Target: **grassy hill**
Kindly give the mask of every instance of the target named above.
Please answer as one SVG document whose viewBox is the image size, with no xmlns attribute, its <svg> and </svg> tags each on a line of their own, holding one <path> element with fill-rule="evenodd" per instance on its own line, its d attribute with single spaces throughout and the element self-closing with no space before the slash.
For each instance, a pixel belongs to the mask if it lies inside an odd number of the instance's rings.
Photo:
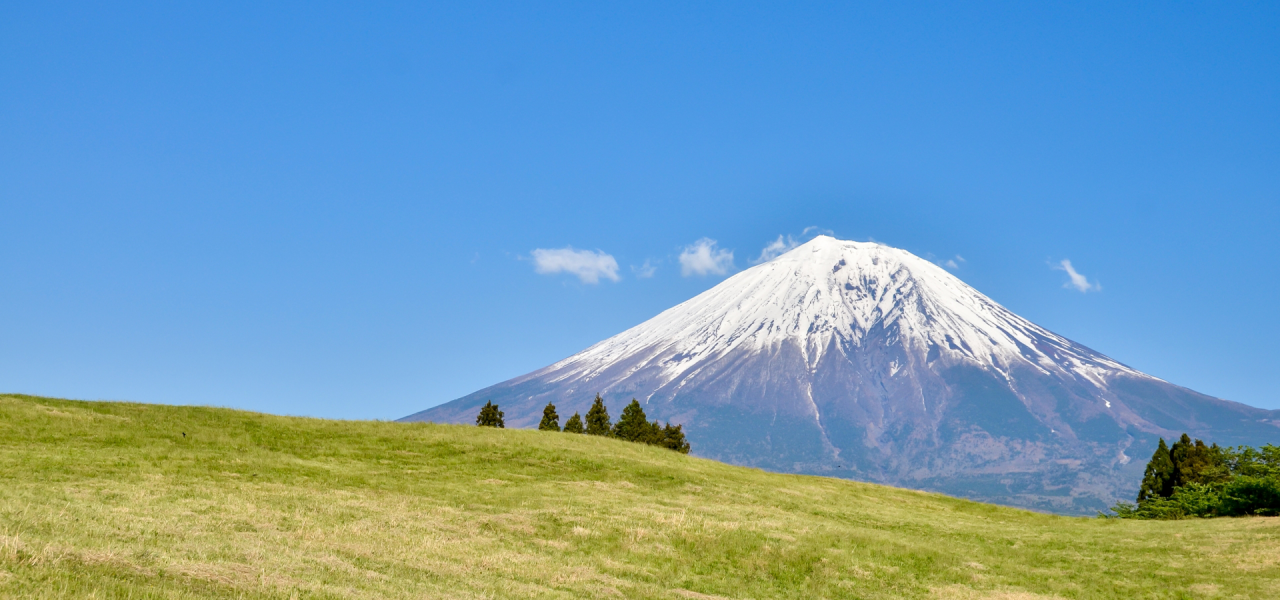
<svg viewBox="0 0 1280 600">
<path fill-rule="evenodd" d="M 1168 522 L 1099 520 L 1051 516 L 911 491 L 825 478 L 764 473 L 620 441 L 525 430 L 288 418 L 213 408 L 79 402 L 0 395 L 0 597 L 184 598 L 188 597 L 553 598 L 1150 598 L 1280 598 L 1280 517 Z"/>
</svg>

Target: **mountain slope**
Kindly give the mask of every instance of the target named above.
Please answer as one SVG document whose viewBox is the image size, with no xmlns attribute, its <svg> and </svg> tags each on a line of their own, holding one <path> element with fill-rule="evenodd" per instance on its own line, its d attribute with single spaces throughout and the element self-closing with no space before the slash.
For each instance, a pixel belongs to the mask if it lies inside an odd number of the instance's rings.
<svg viewBox="0 0 1280 600">
<path fill-rule="evenodd" d="M 1280 589 L 1280 519 L 1252 518 L 1156 522 L 1064 518 L 858 482 L 761 472 L 616 440 L 525 430 L 291 418 L 214 408 L 83 402 L 0 395 L 0 598 L 655 598 L 902 598 L 963 599 L 1276 597 Z"/>
<path fill-rule="evenodd" d="M 596 392 L 603 394 L 614 413 L 633 396 L 641 400 L 650 416 L 685 424 L 697 455 L 780 471 L 825 474 L 937 490 L 978 499 L 1067 512 L 1092 512 L 1131 495 L 1157 437 L 1189 432 L 1222 444 L 1263 443 L 1280 438 L 1280 414 L 1208 397 L 1146 375 L 1018 317 L 936 265 L 900 249 L 821 236 L 768 263 L 738 273 L 717 286 L 633 328 L 552 365 L 404 419 L 469 423 L 483 401 L 499 402 L 512 426 L 534 426 L 548 400 L 557 404 L 562 415 L 584 410 Z"/>
</svg>

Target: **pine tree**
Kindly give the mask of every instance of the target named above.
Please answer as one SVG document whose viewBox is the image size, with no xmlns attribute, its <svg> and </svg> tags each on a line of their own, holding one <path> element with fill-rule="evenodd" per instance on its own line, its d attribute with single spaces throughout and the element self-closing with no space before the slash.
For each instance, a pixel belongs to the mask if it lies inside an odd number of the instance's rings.
<svg viewBox="0 0 1280 600">
<path fill-rule="evenodd" d="M 1218 453 L 1206 446 L 1202 440 L 1196 439 L 1193 444 L 1190 438 L 1185 432 L 1179 441 L 1172 446 L 1170 450 L 1171 459 L 1173 464 L 1173 487 L 1177 488 L 1192 483 L 1206 484 L 1219 479 L 1219 471 L 1215 467 Z"/>
<path fill-rule="evenodd" d="M 477 426 L 485 426 L 490 427 L 505 428 L 503 417 L 504 413 L 498 409 L 498 405 L 493 404 L 491 401 L 487 401 L 478 414 L 476 421 Z"/>
<path fill-rule="evenodd" d="M 565 425 L 563 431 L 569 433 L 581 434 L 584 433 L 583 423 L 579 413 L 575 412 L 568 420 Z"/>
<path fill-rule="evenodd" d="M 689 443 L 687 442 L 681 425 L 675 425 L 674 427 L 668 422 L 661 432 L 661 441 L 660 445 L 666 448 L 674 450 L 683 454 L 688 454 L 691 448 Z"/>
<path fill-rule="evenodd" d="M 1169 450 L 1164 440 L 1160 438 L 1158 446 L 1147 466 L 1137 500 L 1140 503 L 1149 498 L 1168 497 L 1172 495 L 1173 484 L 1173 464 Z"/>
<path fill-rule="evenodd" d="M 647 429 L 645 443 L 651 445 L 664 446 L 664 441 L 662 425 L 656 420 L 646 424 Z"/>
<path fill-rule="evenodd" d="M 611 432 L 611 425 L 607 410 L 601 397 L 598 393 L 586 416 L 586 426 L 585 433 L 591 435 L 608 436 Z"/>
<path fill-rule="evenodd" d="M 635 398 L 625 407 L 619 420 L 613 428 L 613 436 L 632 442 L 653 443 L 652 428 L 639 402 Z"/>
<path fill-rule="evenodd" d="M 559 421 L 559 417 L 556 411 L 554 404 L 549 402 L 544 409 L 543 417 L 539 425 L 538 429 L 544 431 L 560 431 Z"/>
<path fill-rule="evenodd" d="M 1171 461 L 1173 466 L 1171 481 L 1170 485 L 1174 488 L 1179 487 L 1185 483 L 1183 476 L 1190 475 L 1190 451 L 1193 447 L 1192 439 L 1184 432 L 1178 441 L 1174 442 L 1169 448 Z"/>
</svg>

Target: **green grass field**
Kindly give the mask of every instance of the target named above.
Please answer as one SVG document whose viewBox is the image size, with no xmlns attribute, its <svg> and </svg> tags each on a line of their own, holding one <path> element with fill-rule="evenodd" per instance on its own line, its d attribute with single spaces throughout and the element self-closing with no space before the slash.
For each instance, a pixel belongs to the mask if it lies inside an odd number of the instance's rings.
<svg viewBox="0 0 1280 600">
<path fill-rule="evenodd" d="M 1057 517 L 887 487 L 824 478 L 766 473 L 613 440 L 536 431 L 279 417 L 224 409 L 69 401 L 0 395 L 0 596 L 29 598 L 344 597 L 395 598 L 1057 598 L 1280 598 L 1280 517 L 1157 522 Z"/>
</svg>

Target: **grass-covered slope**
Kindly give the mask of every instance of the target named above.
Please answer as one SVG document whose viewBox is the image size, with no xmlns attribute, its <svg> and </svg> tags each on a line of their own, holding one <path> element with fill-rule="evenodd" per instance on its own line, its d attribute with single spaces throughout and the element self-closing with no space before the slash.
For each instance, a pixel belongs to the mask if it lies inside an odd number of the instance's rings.
<svg viewBox="0 0 1280 600">
<path fill-rule="evenodd" d="M 1250 518 L 1205 521 L 1143 522 L 1056 517 L 905 490 L 824 478 L 764 473 L 627 442 L 546 432 L 435 425 L 286 418 L 221 409 L 65 401 L 0 395 L 0 597 L 69 597 L 672 598 L 1116 598 L 1280 597 L 1280 519 Z"/>
</svg>

